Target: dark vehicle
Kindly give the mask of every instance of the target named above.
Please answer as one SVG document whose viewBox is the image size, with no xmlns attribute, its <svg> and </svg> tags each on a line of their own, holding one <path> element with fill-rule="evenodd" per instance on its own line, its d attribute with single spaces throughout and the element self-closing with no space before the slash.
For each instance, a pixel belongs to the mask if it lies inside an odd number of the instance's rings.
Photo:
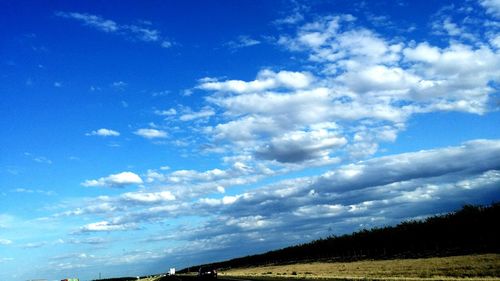
<svg viewBox="0 0 500 281">
<path fill-rule="evenodd" d="M 198 272 L 198 278 L 203 279 L 217 279 L 217 271 L 215 268 L 209 267 L 200 267 L 199 271 Z"/>
</svg>

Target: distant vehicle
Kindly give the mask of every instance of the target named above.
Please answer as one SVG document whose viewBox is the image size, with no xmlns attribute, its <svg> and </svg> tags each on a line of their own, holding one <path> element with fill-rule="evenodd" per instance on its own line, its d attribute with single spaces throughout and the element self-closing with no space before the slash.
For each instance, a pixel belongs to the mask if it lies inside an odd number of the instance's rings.
<svg viewBox="0 0 500 281">
<path fill-rule="evenodd" d="M 215 268 L 211 267 L 200 267 L 198 273 L 198 278 L 203 279 L 217 279 L 217 271 Z"/>
</svg>

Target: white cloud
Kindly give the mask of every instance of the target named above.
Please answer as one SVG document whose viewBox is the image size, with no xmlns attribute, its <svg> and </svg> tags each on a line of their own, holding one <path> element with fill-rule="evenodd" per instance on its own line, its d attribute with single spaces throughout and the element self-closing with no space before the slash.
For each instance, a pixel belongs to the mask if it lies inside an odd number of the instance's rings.
<svg viewBox="0 0 500 281">
<path fill-rule="evenodd" d="M 135 134 L 148 139 L 165 138 L 168 136 L 167 132 L 160 130 L 148 128 L 142 128 L 137 130 L 133 133 Z"/>
<path fill-rule="evenodd" d="M 24 155 L 25 156 L 38 163 L 45 164 L 49 164 L 49 165 L 53 163 L 50 159 L 44 156 L 40 156 L 34 155 L 28 152 L 25 152 Z"/>
<path fill-rule="evenodd" d="M 226 117 L 221 122 L 205 128 L 205 132 L 219 145 L 224 143 L 236 153 L 254 154 L 284 148 L 273 144 L 298 131 L 309 132 L 318 124 L 335 123 L 337 128 L 328 132 L 348 141 L 341 149 L 348 153 L 348 158 L 358 159 L 377 153 L 380 142 L 394 141 L 400 131 L 404 130 L 407 121 L 412 115 L 440 111 L 457 111 L 478 114 L 488 113 L 490 97 L 495 91 L 492 85 L 500 81 L 500 55 L 488 47 L 488 43 L 469 45 L 452 40 L 447 46 L 439 47 L 426 42 L 406 42 L 397 38 L 387 39 L 371 30 L 356 26 L 354 17 L 346 15 L 332 17 L 325 17 L 299 27 L 295 35 L 284 35 L 278 40 L 288 49 L 306 54 L 313 68 L 319 69 L 314 73 L 282 70 L 277 72 L 267 69 L 260 71 L 254 81 L 232 80 L 220 80 L 212 78 L 201 79 L 197 88 L 216 92 L 205 99 Z M 316 156 L 318 160 L 326 156 L 331 156 L 336 150 L 326 149 L 308 156 Z M 454 26 L 450 18 L 447 26 L 450 33 L 455 34 Z M 295 146 L 295 153 L 305 155 L 301 149 L 306 147 Z M 491 43 L 494 47 L 496 40 L 492 39 Z M 292 148 L 286 153 L 294 153 Z M 297 156 L 298 161 L 305 160 Z"/>
<path fill-rule="evenodd" d="M 214 79 L 207 79 L 201 80 L 201 84 L 197 87 L 206 90 L 225 91 L 239 93 L 245 93 L 258 92 L 281 87 L 296 89 L 305 88 L 311 84 L 314 78 L 310 73 L 304 72 L 299 72 L 281 71 L 277 73 L 270 70 L 263 70 L 258 73 L 256 80 L 248 82 L 239 80 L 231 80 L 220 82 Z"/>
<path fill-rule="evenodd" d="M 413 87 L 421 80 L 421 78 L 406 71 L 398 67 L 389 67 L 382 65 L 374 65 L 354 71 L 338 76 L 338 80 L 345 84 L 348 87 L 358 93 L 373 92 L 379 95 L 390 96 L 405 96 L 409 91 Z"/>
<path fill-rule="evenodd" d="M 51 164 L 53 163 L 52 160 L 49 159 L 45 157 L 41 156 L 37 157 L 35 157 L 32 159 L 36 162 L 46 164 Z"/>
<path fill-rule="evenodd" d="M 68 18 L 77 20 L 88 26 L 90 26 L 105 32 L 115 32 L 119 30 L 119 27 L 117 23 L 111 20 L 108 20 L 96 15 L 86 14 L 87 13 L 67 12 L 62 12 L 60 11 L 55 13 L 56 15 L 64 18 Z"/>
<path fill-rule="evenodd" d="M 330 172 L 324 175 L 322 180 L 318 181 L 318 185 L 339 192 L 381 185 L 413 179 L 435 177 L 451 173 L 474 173 L 500 169 L 500 164 L 496 162 L 500 156 L 500 141 L 496 140 L 477 140 L 468 142 L 461 146 L 409 153 L 377 158 L 345 166 L 335 171 Z M 380 176 L 382 172 L 386 176 Z"/>
<path fill-rule="evenodd" d="M 34 189 L 21 188 L 17 188 L 11 191 L 14 192 L 18 193 L 35 194 L 40 194 L 48 196 L 51 196 L 56 194 L 54 191 L 50 191 L 38 189 L 34 190 Z"/>
<path fill-rule="evenodd" d="M 0 238 L 0 245 L 8 245 L 12 244 L 12 241 L 8 239 L 6 239 Z"/>
<path fill-rule="evenodd" d="M 30 242 L 32 243 L 27 243 L 21 246 L 25 249 L 33 249 L 43 247 L 47 245 L 47 242 Z"/>
<path fill-rule="evenodd" d="M 120 231 L 136 229 L 136 225 L 132 224 L 116 224 L 106 221 L 99 221 L 101 222 L 91 223 L 86 225 L 80 228 L 80 232 L 101 232 Z"/>
<path fill-rule="evenodd" d="M 445 17 L 435 21 L 433 24 L 433 28 L 436 34 L 445 35 L 451 38 L 458 38 L 472 41 L 476 41 L 476 36 L 470 32 L 468 30 L 465 26 L 460 26 L 452 21 L 451 17 L 445 15 Z"/>
<path fill-rule="evenodd" d="M 87 180 L 81 184 L 84 186 L 93 187 L 102 187 L 106 186 L 111 187 L 121 187 L 126 185 L 137 184 L 142 184 L 143 182 L 141 178 L 137 174 L 130 172 L 123 172 L 116 174 L 112 174 L 106 177 L 103 177 L 96 180 Z"/>
<path fill-rule="evenodd" d="M 65 12 L 59 11 L 55 13 L 55 15 L 63 18 L 76 20 L 87 26 L 91 27 L 103 32 L 119 34 L 129 39 L 142 41 L 145 42 L 156 42 L 163 48 L 168 48 L 172 46 L 172 43 L 164 38 L 159 30 L 150 27 L 151 23 L 142 21 L 138 24 L 119 24 L 112 20 L 106 19 L 100 16 L 85 13 L 71 12 Z"/>
<path fill-rule="evenodd" d="M 267 144 L 263 147 L 259 148 L 256 153 L 257 157 L 270 160 L 275 160 L 281 162 L 300 162 L 312 159 L 328 159 L 331 150 L 342 146 L 348 143 L 346 139 L 326 130 L 319 130 L 310 132 L 296 131 L 287 133 L 282 136 L 274 138 Z"/>
<path fill-rule="evenodd" d="M 244 230 L 248 230 L 263 229 L 267 227 L 270 227 L 274 222 L 267 220 L 262 216 L 258 215 L 256 216 L 252 216 L 237 218 L 231 218 L 225 223 L 230 226 L 234 225 Z"/>
<path fill-rule="evenodd" d="M 15 260 L 13 259 L 15 258 L 0 257 L 0 264 L 5 263 L 7 262 Z"/>
<path fill-rule="evenodd" d="M 163 191 L 161 192 L 131 192 L 125 193 L 120 197 L 124 200 L 128 201 L 132 201 L 142 203 L 154 203 L 166 201 L 171 201 L 176 199 L 176 198 L 171 192 L 167 191 Z"/>
<path fill-rule="evenodd" d="M 105 232 L 139 229 L 149 224 L 168 223 L 171 218 L 200 217 L 201 222 L 176 228 L 168 239 L 187 240 L 190 246 L 213 244 L 222 247 L 237 247 L 242 239 L 256 243 L 262 239 L 287 244 L 307 239 L 348 232 L 364 227 L 386 225 L 416 216 L 448 211 L 458 207 L 464 202 L 488 202 L 498 197 L 500 150 L 500 140 L 477 140 L 458 146 L 366 159 L 378 151 L 379 143 L 395 141 L 411 116 L 428 112 L 452 110 L 480 114 L 487 112 L 493 83 L 497 83 L 499 75 L 499 54 L 487 46 L 494 46 L 494 37 L 489 35 L 490 43 L 469 45 L 453 40 L 440 46 L 427 42 L 408 42 L 398 38 L 387 38 L 371 30 L 357 26 L 352 16 L 327 17 L 304 25 L 294 34 L 280 37 L 290 50 L 304 53 L 308 59 L 303 68 L 309 71 L 262 70 L 251 81 L 206 78 L 199 81 L 198 89 L 213 91 L 206 99 L 208 104 L 196 113 L 181 107 L 155 111 L 160 116 L 178 115 L 181 122 L 218 115 L 205 123 L 196 123 L 196 130 L 203 129 L 215 146 L 224 149 L 224 167 L 201 170 L 150 169 L 143 177 L 151 189 L 90 199 L 65 215 L 81 215 L 97 221 L 80 227 L 80 232 Z M 326 163 L 338 163 L 339 158 L 345 163 L 319 176 L 308 176 L 279 180 L 283 174 Z M 84 182 L 88 186 L 120 186 L 134 181 L 111 179 L 118 174 Z M 147 138 L 168 137 L 155 124 L 149 129 L 140 129 L 134 133 Z M 254 185 L 270 175 L 272 184 L 257 189 Z M 450 19 L 447 36 L 460 37 L 453 34 L 453 23 Z M 153 41 L 155 33 L 142 33 Z M 135 174 L 138 185 L 143 180 Z M 128 255 L 132 261 L 137 255 Z M 308 170 L 297 174 L 310 174 Z"/>
<path fill-rule="evenodd" d="M 428 42 L 424 42 L 419 44 L 415 47 L 413 48 L 407 48 L 403 51 L 405 58 L 411 61 L 418 61 L 428 63 L 433 63 L 437 62 L 440 58 L 441 56 L 441 52 L 439 48 L 438 47 L 430 46 Z"/>
<path fill-rule="evenodd" d="M 283 233 L 291 234 L 300 232 L 306 235 L 330 227 L 337 233 L 349 232 L 359 227 L 360 222 L 368 224 L 362 227 L 385 225 L 421 214 L 429 214 L 430 210 L 452 210 L 461 206 L 463 200 L 491 200 L 498 197 L 497 185 L 500 181 L 500 140 L 475 140 L 459 146 L 375 158 L 335 169 L 318 177 L 300 178 L 283 181 L 234 196 L 226 205 L 222 199 L 202 199 L 198 202 L 212 214 L 217 214 L 217 218 L 207 223 L 208 228 L 200 226 L 196 231 L 189 230 L 194 239 L 209 239 L 228 233 L 242 233 L 259 230 L 259 225 L 267 226 L 264 232 L 267 238 L 283 237 Z M 254 227 L 246 222 L 255 222 Z"/>
<path fill-rule="evenodd" d="M 164 116 L 169 116 L 176 115 L 177 113 L 177 111 L 173 108 L 171 108 L 167 110 L 155 110 L 155 112 L 153 112 L 157 115 Z"/>
<path fill-rule="evenodd" d="M 148 28 L 135 25 L 125 25 L 121 28 L 126 29 L 127 29 L 132 33 L 140 40 L 148 42 L 154 42 L 159 40 L 160 38 L 160 33 L 158 30 L 150 29 Z M 162 48 L 164 42 L 162 42 Z"/>
<path fill-rule="evenodd" d="M 424 213 L 434 208 L 451 208 L 458 208 L 464 200 L 478 200 L 483 197 L 490 200 L 498 197 L 497 187 L 500 182 L 500 140 L 474 140 L 459 146 L 385 156 L 342 166 L 321 175 L 284 180 L 238 194 L 216 198 L 203 198 L 193 201 L 191 197 L 174 197 L 170 191 L 124 193 L 116 198 L 106 197 L 100 198 L 117 209 L 102 214 L 112 218 L 83 226 L 80 232 L 101 231 L 121 231 L 139 228 L 143 224 L 162 222 L 173 217 L 210 215 L 209 220 L 188 231 L 182 228 L 175 231 L 183 240 L 210 239 L 230 233 L 243 233 L 265 231 L 266 238 L 281 237 L 283 233 L 296 233 L 311 234 L 328 226 L 333 227 L 336 233 L 343 233 L 357 228 L 361 222 L 370 224 L 370 219 L 377 218 L 375 225 L 384 225 Z M 212 170 L 201 172 L 182 170 L 171 174 L 185 179 L 184 189 L 193 186 L 193 180 L 214 181 L 237 176 L 234 171 Z M 144 209 L 130 209 L 135 206 L 157 204 Z M 243 169 L 248 173 L 254 174 L 252 170 Z M 235 167 L 245 166 L 235 163 Z M 180 201 L 172 205 L 173 200 Z M 213 192 L 219 192 L 214 187 Z"/>
<path fill-rule="evenodd" d="M 301 13 L 297 12 L 283 18 L 278 19 L 273 22 L 278 25 L 283 25 L 287 24 L 290 25 L 295 24 L 303 20 L 304 18 L 304 17 Z"/>
<path fill-rule="evenodd" d="M 492 14 L 496 16 L 496 17 L 500 17 L 500 1 L 498 0 L 479 0 L 480 4 L 485 8 L 486 8 L 487 12 Z"/>
<path fill-rule="evenodd" d="M 111 87 L 112 87 L 118 90 L 123 90 L 128 84 L 126 82 L 122 81 L 116 81 L 112 83 L 111 82 Z"/>
<path fill-rule="evenodd" d="M 163 42 L 162 40 L 161 47 L 165 48 L 169 48 L 172 47 L 173 44 L 169 41 L 164 40 Z"/>
<path fill-rule="evenodd" d="M 500 35 L 496 35 L 496 36 L 490 39 L 490 44 L 496 48 L 497 50 L 500 49 Z"/>
<path fill-rule="evenodd" d="M 91 133 L 86 133 L 86 136 L 100 136 L 107 137 L 111 136 L 115 137 L 116 136 L 120 136 L 120 133 L 117 131 L 109 129 L 103 128 L 96 130 L 89 132 Z"/>
<path fill-rule="evenodd" d="M 182 121 L 191 121 L 196 119 L 205 118 L 215 115 L 215 113 L 213 109 L 208 107 L 207 108 L 203 108 L 201 111 L 197 112 L 191 112 L 182 114 L 179 118 Z"/>
<path fill-rule="evenodd" d="M 257 45 L 261 43 L 261 42 L 257 40 L 245 35 L 241 35 L 234 41 L 230 41 L 225 44 L 227 46 L 230 48 L 236 49 L 239 48 L 243 48 Z"/>
</svg>

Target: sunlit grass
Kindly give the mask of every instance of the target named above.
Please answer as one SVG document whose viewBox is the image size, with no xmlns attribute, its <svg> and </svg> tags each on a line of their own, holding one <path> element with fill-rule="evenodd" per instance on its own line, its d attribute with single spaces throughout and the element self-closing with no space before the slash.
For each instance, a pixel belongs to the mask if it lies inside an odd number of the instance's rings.
<svg viewBox="0 0 500 281">
<path fill-rule="evenodd" d="M 482 255 L 474 255 L 413 259 L 403 259 L 349 262 L 317 262 L 285 265 L 267 266 L 232 269 L 218 272 L 221 277 L 250 277 L 254 279 L 274 279 L 278 278 L 295 279 L 326 279 L 347 280 L 351 279 L 386 280 L 419 280 L 423 279 L 438 280 L 466 279 L 469 280 L 500 280 L 500 254 L 484 254 Z"/>
</svg>

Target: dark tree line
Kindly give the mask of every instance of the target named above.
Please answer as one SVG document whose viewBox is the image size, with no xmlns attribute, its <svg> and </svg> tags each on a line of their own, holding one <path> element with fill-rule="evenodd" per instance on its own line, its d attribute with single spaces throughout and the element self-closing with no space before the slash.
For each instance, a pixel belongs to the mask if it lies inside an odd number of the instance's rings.
<svg viewBox="0 0 500 281">
<path fill-rule="evenodd" d="M 370 229 L 357 232 L 348 235 L 332 236 L 307 243 L 261 254 L 243 257 L 216 263 L 209 265 L 218 268 L 228 268 L 275 264 L 293 263 L 299 261 L 315 261 L 319 260 L 346 261 L 370 259 L 412 258 L 457 255 L 479 253 L 500 253 L 500 203 L 494 203 L 489 206 L 478 206 L 466 205 L 460 210 L 456 212 L 430 217 L 424 220 L 405 221 L 396 226 Z M 199 266 L 184 269 L 179 272 L 196 271 Z"/>
</svg>

